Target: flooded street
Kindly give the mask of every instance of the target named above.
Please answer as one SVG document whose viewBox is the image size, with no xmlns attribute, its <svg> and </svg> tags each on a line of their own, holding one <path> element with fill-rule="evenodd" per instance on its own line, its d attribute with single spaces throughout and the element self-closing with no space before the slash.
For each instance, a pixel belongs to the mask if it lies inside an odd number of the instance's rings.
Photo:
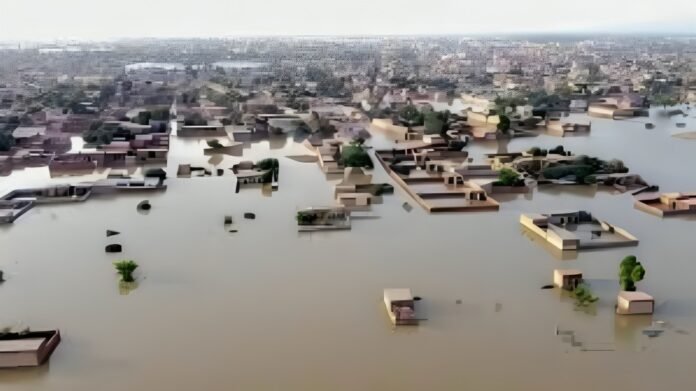
<svg viewBox="0 0 696 391">
<path fill-rule="evenodd" d="M 226 156 L 216 167 L 226 169 L 223 177 L 179 179 L 174 176 L 179 163 L 209 166 L 204 140 L 172 138 L 166 192 L 92 198 L 83 203 L 36 207 L 11 225 L 0 226 L 0 267 L 7 281 L 0 286 L 0 324 L 24 323 L 36 330 L 59 328 L 64 338 L 46 366 L 20 370 L 0 370 L 0 391 L 220 390 L 519 390 L 690 389 L 694 380 L 692 359 L 696 346 L 696 294 L 691 279 L 696 273 L 695 217 L 662 219 L 634 209 L 632 196 L 590 188 L 546 187 L 527 195 L 499 197 L 501 211 L 428 215 L 399 187 L 372 209 L 379 219 L 353 220 L 352 231 L 298 234 L 294 214 L 302 207 L 332 205 L 335 179 L 327 180 L 316 163 L 300 163 L 284 157 L 309 153 L 290 136 L 251 144 L 242 157 Z M 562 138 L 547 136 L 475 143 L 467 148 L 478 162 L 485 153 L 522 151 L 534 146 L 549 148 L 561 144 L 574 153 L 623 160 L 630 170 L 664 191 L 696 191 L 696 141 L 670 137 L 674 133 L 696 130 L 696 118 L 662 117 L 653 109 L 654 130 L 645 130 L 644 119 L 615 121 L 593 118 L 591 135 Z M 585 252 L 562 258 L 525 232 L 518 223 L 520 213 L 581 209 L 630 231 L 641 241 L 638 247 Z M 615 316 L 619 261 L 626 255 L 635 254 L 648 271 L 638 287 L 656 298 L 656 310 L 653 318 Z M 235 180 L 228 168 L 240 160 L 256 160 L 270 156 L 280 159 L 279 190 L 267 198 L 258 188 L 245 188 L 235 195 Z M 428 321 L 415 328 L 392 329 L 382 302 L 382 289 L 407 287 L 424 300 L 418 303 Z M 553 268 L 579 268 L 600 299 L 594 312 L 575 311 L 572 298 L 539 287 L 552 282 Z M 0 178 L 0 194 L 15 188 L 92 180 L 107 174 L 49 179 L 48 168 L 30 168 Z M 112 261 L 131 258 L 141 265 L 135 273 L 138 287 L 122 295 Z M 653 321 L 667 321 L 663 335 L 651 339 L 642 333 Z M 387 148 L 392 144 L 376 131 L 368 145 Z M 375 163 L 374 182 L 392 182 L 380 165 Z M 138 214 L 135 206 L 145 198 L 153 205 L 149 214 Z M 229 233 L 223 226 L 223 216 L 232 215 L 237 233 Z M 105 254 L 104 245 L 122 243 L 123 254 Z M 556 333 L 556 329 L 573 332 L 575 345 Z M 405 201 L 415 206 L 409 214 L 401 207 Z M 244 220 L 244 212 L 256 213 L 256 220 Z M 106 239 L 106 229 L 123 233 Z M 675 122 L 688 122 L 685 129 L 676 129 Z"/>
</svg>

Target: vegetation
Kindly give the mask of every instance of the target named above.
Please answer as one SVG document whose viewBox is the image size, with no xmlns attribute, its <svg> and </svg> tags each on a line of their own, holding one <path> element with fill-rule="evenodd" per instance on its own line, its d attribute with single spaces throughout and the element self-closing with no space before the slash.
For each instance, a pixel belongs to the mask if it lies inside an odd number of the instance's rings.
<svg viewBox="0 0 696 391">
<path fill-rule="evenodd" d="M 345 167 L 358 167 L 373 168 L 373 163 L 369 155 L 363 145 L 364 140 L 360 139 L 355 139 L 348 145 L 342 147 L 340 160 Z"/>
<path fill-rule="evenodd" d="M 527 95 L 527 99 L 530 105 L 534 107 L 547 106 L 556 106 L 562 104 L 562 99 L 559 95 L 555 94 L 550 95 L 545 91 L 542 90 L 538 91 L 532 91 Z"/>
<path fill-rule="evenodd" d="M 528 153 L 535 157 L 547 156 L 548 152 L 546 149 L 542 149 L 538 147 L 532 147 L 526 152 Z"/>
<path fill-rule="evenodd" d="M 663 109 L 667 109 L 667 107 L 673 106 L 677 104 L 678 102 L 676 99 L 668 95 L 658 95 L 653 98 L 653 103 L 663 106 Z"/>
<path fill-rule="evenodd" d="M 6 131 L 0 131 L 0 151 L 9 151 L 15 144 L 15 140 L 11 133 Z"/>
<path fill-rule="evenodd" d="M 447 130 L 447 126 L 450 114 L 449 111 L 445 111 L 439 112 L 430 111 L 424 115 L 425 134 L 441 134 Z"/>
<path fill-rule="evenodd" d="M 89 129 L 83 132 L 83 139 L 86 143 L 91 144 L 97 145 L 110 144 L 113 139 L 114 133 L 116 129 L 108 129 L 104 127 L 103 121 L 96 121 L 91 123 Z"/>
<path fill-rule="evenodd" d="M 497 129 L 500 133 L 504 134 L 508 134 L 510 130 L 511 123 L 509 118 L 505 115 L 500 115 L 500 121 L 497 125 Z"/>
<path fill-rule="evenodd" d="M 596 183 L 596 179 L 593 175 L 602 174 L 627 173 L 628 169 L 621 160 L 616 159 L 608 161 L 604 161 L 595 157 L 581 155 L 571 161 L 556 162 L 542 170 L 542 175 L 547 179 L 558 179 L 565 178 L 569 180 L 573 180 L 577 183 L 584 184 Z M 560 153 L 557 146 L 555 151 Z"/>
<path fill-rule="evenodd" d="M 500 170 L 499 175 L 498 181 L 494 182 L 494 185 L 503 186 L 524 186 L 524 179 L 520 177 L 519 173 L 512 169 L 505 167 Z"/>
<path fill-rule="evenodd" d="M 424 121 L 424 117 L 422 113 L 413 105 L 408 105 L 404 107 L 399 111 L 399 116 L 401 120 L 405 122 L 410 126 L 418 126 L 423 125 Z"/>
<path fill-rule="evenodd" d="M 619 277 L 622 290 L 627 291 L 635 291 L 636 289 L 635 283 L 639 281 L 643 280 L 646 272 L 641 263 L 637 261 L 636 257 L 631 255 L 624 258 L 620 265 Z"/>
<path fill-rule="evenodd" d="M 216 139 L 211 139 L 213 140 L 208 140 L 206 141 L 207 145 L 211 148 L 223 148 L 224 146 Z"/>
<path fill-rule="evenodd" d="M 272 158 L 266 158 L 255 163 L 257 167 L 263 170 L 269 170 L 267 177 L 264 178 L 264 182 L 268 183 L 272 181 L 277 181 L 279 176 L 279 163 L 278 159 Z"/>
<path fill-rule="evenodd" d="M 575 289 L 572 294 L 576 301 L 576 307 L 586 307 L 595 302 L 598 301 L 598 297 L 594 296 L 588 284 L 580 283 Z"/>
<path fill-rule="evenodd" d="M 134 282 L 133 272 L 138 268 L 138 264 L 132 260 L 122 260 L 114 262 L 114 265 L 118 273 L 120 274 L 122 282 Z"/>
<path fill-rule="evenodd" d="M 319 217 L 317 213 L 304 211 L 298 211 L 296 217 L 296 219 L 299 225 L 310 225 L 314 223 Z"/>
<path fill-rule="evenodd" d="M 499 96 L 494 99 L 496 113 L 500 115 L 504 115 L 508 106 L 514 110 L 518 106 L 522 106 L 526 104 L 526 99 L 520 96 L 501 97 Z"/>
</svg>

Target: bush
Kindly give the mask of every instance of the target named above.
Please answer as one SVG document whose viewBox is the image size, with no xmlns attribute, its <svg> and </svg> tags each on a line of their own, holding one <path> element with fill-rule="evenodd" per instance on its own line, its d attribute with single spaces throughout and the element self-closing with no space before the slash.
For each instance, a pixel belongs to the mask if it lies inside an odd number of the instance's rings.
<svg viewBox="0 0 696 391">
<path fill-rule="evenodd" d="M 343 147 L 341 153 L 341 162 L 347 167 L 360 167 L 373 168 L 373 164 L 371 159 L 369 155 L 365 149 L 360 145 L 356 143 L 350 143 L 352 144 Z"/>
<path fill-rule="evenodd" d="M 0 151 L 8 151 L 13 147 L 15 146 L 15 140 L 13 136 L 8 132 L 4 132 L 0 131 Z"/>
<path fill-rule="evenodd" d="M 117 271 L 121 276 L 121 282 L 134 282 L 133 273 L 139 265 L 132 260 L 121 260 L 113 263 Z"/>
<path fill-rule="evenodd" d="M 314 213 L 315 212 L 298 211 L 296 217 L 296 219 L 298 223 L 298 225 L 310 225 L 314 223 L 318 218 L 318 214 Z"/>
<path fill-rule="evenodd" d="M 585 183 L 585 178 L 593 174 L 594 174 L 595 170 L 591 166 L 581 165 L 558 165 L 560 166 L 548 167 L 542 171 L 544 178 L 549 179 L 560 179 L 565 177 L 574 176 L 577 183 Z"/>
<path fill-rule="evenodd" d="M 549 153 L 544 149 L 542 149 L 538 147 L 533 147 L 526 152 L 528 153 L 535 157 L 545 156 Z"/>
<path fill-rule="evenodd" d="M 512 169 L 506 167 L 501 169 L 499 173 L 499 180 L 494 183 L 495 185 L 504 186 L 520 186 L 524 185 L 524 181 L 516 171 Z"/>
<path fill-rule="evenodd" d="M 216 139 L 211 139 L 213 140 L 208 140 L 206 141 L 207 145 L 211 148 L 223 148 L 224 146 Z"/>
<path fill-rule="evenodd" d="M 430 111 L 424 115 L 425 134 L 439 134 L 443 133 L 446 129 L 447 122 L 449 118 L 449 112 L 445 111 L 441 112 L 436 112 Z"/>
</svg>

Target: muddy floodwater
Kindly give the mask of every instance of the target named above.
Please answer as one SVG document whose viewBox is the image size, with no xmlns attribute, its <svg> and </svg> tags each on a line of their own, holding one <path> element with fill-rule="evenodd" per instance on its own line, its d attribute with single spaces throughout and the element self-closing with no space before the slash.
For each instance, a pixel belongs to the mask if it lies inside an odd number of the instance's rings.
<svg viewBox="0 0 696 391">
<path fill-rule="evenodd" d="M 696 218 L 684 217 L 661 219 L 634 209 L 631 195 L 584 188 L 542 188 L 529 195 L 498 197 L 501 211 L 429 215 L 399 188 L 372 209 L 379 218 L 355 220 L 351 231 L 298 235 L 294 216 L 299 207 L 332 205 L 334 179 L 327 180 L 315 163 L 301 163 L 284 157 L 308 153 L 290 134 L 247 146 L 243 158 L 227 156 L 210 161 L 227 170 L 223 177 L 169 179 L 167 192 L 91 199 L 79 204 L 36 207 L 11 225 L 0 226 L 0 265 L 7 281 L 0 286 L 0 325 L 21 322 L 37 330 L 59 328 L 64 338 L 46 366 L 21 370 L 0 370 L 0 391 L 218 390 L 634 390 L 693 389 L 696 346 Z M 695 110 L 688 118 L 651 115 L 656 129 L 645 130 L 646 119 L 615 121 L 592 118 L 591 135 L 561 138 L 548 136 L 476 143 L 467 148 L 476 159 L 486 153 L 524 150 L 536 145 L 547 148 L 562 144 L 574 153 L 622 159 L 630 169 L 665 191 L 696 191 L 696 141 L 670 137 L 673 133 L 696 130 Z M 560 256 L 523 231 L 518 221 L 520 213 L 582 209 L 628 230 L 640 239 L 639 247 L 582 252 L 574 256 Z M 620 259 L 634 253 L 648 271 L 638 287 L 656 297 L 654 317 L 617 317 L 614 313 Z M 235 179 L 227 168 L 241 159 L 255 160 L 266 157 L 280 158 L 280 188 L 269 197 L 257 188 L 245 188 L 235 195 Z M 580 268 L 600 299 L 593 311 L 575 311 L 571 298 L 539 287 L 551 283 L 553 268 Z M 426 320 L 419 327 L 392 329 L 382 302 L 382 289 L 407 287 L 424 299 L 418 303 Z M 107 174 L 50 179 L 46 168 L 29 168 L 0 179 L 0 193 L 19 187 L 90 180 Z M 208 164 L 204 140 L 173 138 L 167 172 L 174 174 L 179 163 Z M 138 261 L 137 288 L 121 292 L 112 262 L 123 258 Z M 392 145 L 385 136 L 378 133 L 367 143 L 381 148 Z M 642 332 L 657 320 L 664 333 L 652 338 Z M 148 198 L 153 206 L 148 214 L 137 213 L 136 204 Z M 104 247 L 112 243 L 123 244 L 123 254 L 105 254 Z M 375 182 L 391 182 L 387 174 L 376 164 Z M 224 215 L 233 215 L 235 234 L 223 226 Z M 121 236 L 105 238 L 105 229 L 121 231 Z M 256 220 L 244 220 L 244 212 L 255 212 Z M 410 213 L 401 208 L 405 201 L 415 206 Z M 678 130 L 675 123 L 687 121 L 687 128 Z"/>
</svg>

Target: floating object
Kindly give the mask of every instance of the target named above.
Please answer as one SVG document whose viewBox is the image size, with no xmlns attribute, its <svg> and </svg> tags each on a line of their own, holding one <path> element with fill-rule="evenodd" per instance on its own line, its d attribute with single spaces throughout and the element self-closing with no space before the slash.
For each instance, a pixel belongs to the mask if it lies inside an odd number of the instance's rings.
<svg viewBox="0 0 696 391">
<path fill-rule="evenodd" d="M 408 212 L 411 212 L 413 208 L 412 207 L 408 202 L 404 202 L 402 205 L 402 208 Z"/>
<path fill-rule="evenodd" d="M 5 281 L 4 278 L 4 273 L 1 269 L 0 272 L 0 283 L 3 283 Z"/>
<path fill-rule="evenodd" d="M 234 230 L 230 230 L 227 232 L 232 233 L 236 233 L 239 231 L 235 229 Z"/>
<path fill-rule="evenodd" d="M 232 216 L 228 216 L 230 215 L 224 217 L 224 224 L 227 225 L 231 225 L 233 222 Z"/>
<path fill-rule="evenodd" d="M 137 207 L 138 210 L 142 210 L 146 211 L 151 209 L 151 205 L 149 201 L 150 200 L 145 200 L 141 202 L 140 202 Z"/>
<path fill-rule="evenodd" d="M 642 333 L 650 338 L 654 338 L 660 336 L 664 331 L 665 330 L 655 329 L 646 329 L 642 331 Z"/>
<path fill-rule="evenodd" d="M 0 333 L 0 368 L 10 368 L 38 366 L 47 361 L 61 340 L 59 330 L 41 331 L 27 331 L 17 333 Z"/>
<path fill-rule="evenodd" d="M 105 247 L 105 252 L 110 253 L 118 253 L 122 252 L 122 246 L 119 244 L 110 244 Z"/>
<path fill-rule="evenodd" d="M 684 128 L 686 125 L 686 123 L 676 123 L 676 127 L 680 128 Z"/>
<path fill-rule="evenodd" d="M 543 290 L 553 289 L 554 287 L 554 285 L 545 285 L 540 288 Z"/>
<path fill-rule="evenodd" d="M 458 299 L 454 302 L 457 304 L 462 304 L 462 300 L 460 299 Z"/>
<path fill-rule="evenodd" d="M 416 317 L 415 310 L 415 299 L 412 295 L 410 289 L 404 288 L 399 289 L 384 289 L 383 293 L 385 306 L 391 321 L 394 325 L 418 325 L 419 321 Z"/>
<path fill-rule="evenodd" d="M 652 123 L 646 123 L 645 126 L 646 129 L 654 129 L 655 125 Z"/>
<path fill-rule="evenodd" d="M 256 217 L 255 213 L 247 212 L 245 213 L 244 214 L 244 218 L 247 219 L 254 220 Z"/>
<path fill-rule="evenodd" d="M 217 176 L 223 176 L 224 172 L 224 170 L 219 168 L 215 171 L 217 172 Z"/>
<path fill-rule="evenodd" d="M 120 232 L 111 230 L 106 230 L 106 237 L 108 237 L 115 236 L 120 234 Z"/>
</svg>

